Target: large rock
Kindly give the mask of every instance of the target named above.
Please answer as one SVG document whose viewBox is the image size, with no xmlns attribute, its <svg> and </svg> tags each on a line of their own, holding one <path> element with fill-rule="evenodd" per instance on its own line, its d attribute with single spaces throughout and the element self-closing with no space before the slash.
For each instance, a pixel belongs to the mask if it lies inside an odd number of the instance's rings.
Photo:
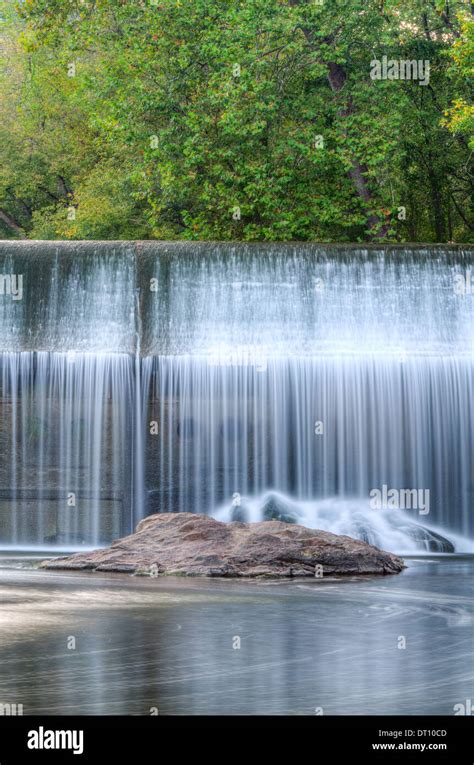
<svg viewBox="0 0 474 765">
<path fill-rule="evenodd" d="M 276 521 L 253 523 L 224 523 L 207 516 L 188 513 L 164 513 L 151 516 L 140 522 L 134 534 L 116 541 L 108 548 L 44 561 L 41 566 L 51 569 L 70 569 L 125 572 L 151 575 L 164 574 L 230 577 L 247 577 L 266 576 L 283 577 L 316 576 L 316 566 L 322 566 L 322 574 L 391 574 L 400 572 L 405 566 L 401 559 L 364 542 L 322 531 Z"/>
</svg>

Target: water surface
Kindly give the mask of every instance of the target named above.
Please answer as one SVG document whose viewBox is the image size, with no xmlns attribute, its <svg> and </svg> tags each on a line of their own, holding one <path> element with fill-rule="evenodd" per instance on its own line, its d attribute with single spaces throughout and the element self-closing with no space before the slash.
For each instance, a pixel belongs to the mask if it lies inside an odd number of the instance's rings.
<svg viewBox="0 0 474 765">
<path fill-rule="evenodd" d="M 408 569 L 398 576 L 342 579 L 275 581 L 245 581 L 169 578 L 147 579 L 116 575 L 35 571 L 29 559 L 0 560 L 0 703 L 22 703 L 26 714 L 120 714 L 149 715 L 153 707 L 161 714 L 241 715 L 314 714 L 322 708 L 324 715 L 453 714 L 453 706 L 474 697 L 474 612 L 473 589 L 474 558 L 467 556 L 437 556 L 408 560 Z M 70 637 L 76 637 L 76 650 L 67 649 Z"/>
</svg>

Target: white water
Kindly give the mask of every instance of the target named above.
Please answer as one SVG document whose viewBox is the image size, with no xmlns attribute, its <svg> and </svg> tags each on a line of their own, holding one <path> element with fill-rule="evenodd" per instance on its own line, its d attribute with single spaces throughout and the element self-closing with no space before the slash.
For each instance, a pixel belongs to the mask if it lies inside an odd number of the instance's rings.
<svg viewBox="0 0 474 765">
<path fill-rule="evenodd" d="M 474 532 L 472 508 L 474 496 L 474 296 L 456 292 L 455 283 L 472 269 L 471 253 L 433 248 L 382 251 L 308 245 L 230 245 L 137 243 L 23 244 L 4 245 L 3 273 L 23 273 L 24 300 L 0 297 L 1 397 L 0 544 L 74 546 L 101 544 L 129 531 L 148 512 L 183 511 L 224 514 L 239 494 L 253 518 L 263 517 L 268 492 L 279 492 L 283 502 L 296 503 L 306 524 L 375 541 L 388 549 L 434 549 L 435 541 L 416 531 L 417 524 L 452 541 L 456 549 L 467 549 Z M 420 517 L 416 510 L 375 513 L 367 504 L 370 492 L 385 486 L 394 490 L 415 490 L 429 494 L 429 513 Z M 70 493 L 76 494 L 76 506 L 67 503 Z"/>
<path fill-rule="evenodd" d="M 211 356 L 216 363 L 226 363 L 238 356 L 294 358 L 303 356 L 385 354 L 397 356 L 434 354 L 474 356 L 474 299 L 472 294 L 457 295 L 457 280 L 468 273 L 471 254 L 459 254 L 457 258 L 439 249 L 382 251 L 359 250 L 342 246 L 331 249 L 316 245 L 273 244 L 261 247 L 257 245 L 191 245 L 185 250 L 178 245 L 167 258 L 157 258 L 152 274 L 158 279 L 160 290 L 150 302 L 149 322 L 155 329 L 155 354 Z"/>
<path fill-rule="evenodd" d="M 472 399 L 474 376 L 474 297 L 455 291 L 460 277 L 468 275 L 469 257 L 452 258 L 441 252 L 400 250 L 392 254 L 307 246 L 271 245 L 265 248 L 214 245 L 203 251 L 173 252 L 158 265 L 163 299 L 150 303 L 151 324 L 160 340 L 154 346 L 156 357 L 144 359 L 144 379 L 152 381 L 149 419 L 159 423 L 159 435 L 154 437 L 154 459 L 146 474 L 153 508 L 218 514 L 238 494 L 247 499 L 253 519 L 261 519 L 264 493 L 275 490 L 300 503 L 305 524 L 375 539 L 388 549 L 426 549 L 430 543 L 383 515 L 376 516 L 368 505 L 369 492 L 375 488 L 415 489 L 429 494 L 429 514 L 407 511 L 409 520 L 453 539 L 456 549 L 468 549 L 474 530 L 472 507 L 474 496 L 474 410 Z"/>
<path fill-rule="evenodd" d="M 404 554 L 413 554 L 420 551 L 447 552 L 446 541 L 459 553 L 474 553 L 474 544 L 472 540 L 425 521 L 422 516 L 402 510 L 384 510 L 376 511 L 370 508 L 369 502 L 357 498 L 351 499 L 344 499 L 333 497 L 317 501 L 298 501 L 278 492 L 269 492 L 258 497 L 240 497 L 215 511 L 213 515 L 218 521 L 231 522 L 240 518 L 248 522 L 258 522 L 269 520 L 266 509 L 277 506 L 285 513 L 284 518 L 294 518 L 294 522 L 312 528 L 361 539 L 380 548 Z"/>
<path fill-rule="evenodd" d="M 253 510 L 262 505 L 261 495 L 272 489 L 302 502 L 304 524 L 341 533 L 341 528 L 350 529 L 352 535 L 370 538 L 370 528 L 377 528 L 379 543 L 390 549 L 413 549 L 412 536 L 389 526 L 384 517 L 370 509 L 369 496 L 372 489 L 418 489 L 429 496 L 428 513 L 419 514 L 417 509 L 406 511 L 413 522 L 467 536 L 472 530 L 470 454 L 472 449 L 473 413 L 471 396 L 473 367 L 469 359 L 430 357 L 401 361 L 391 357 L 321 357 L 313 359 L 267 359 L 265 368 L 254 366 L 215 366 L 202 356 L 148 358 L 144 363 L 153 382 L 155 403 L 149 416 L 160 423 L 152 479 L 159 488 L 154 494 L 158 505 L 178 511 L 213 513 L 220 505 L 232 503 L 235 494 L 248 498 Z M 252 519 L 263 519 L 261 514 L 252 511 Z"/>
<path fill-rule="evenodd" d="M 0 538 L 2 545 L 48 547 L 52 545 L 68 547 L 100 544 L 119 535 L 131 516 L 131 491 L 125 478 L 130 472 L 128 465 L 130 432 L 128 415 L 132 402 L 133 370 L 128 356 L 115 354 L 24 353 L 1 353 L 1 447 L 2 459 L 0 468 L 2 508 Z"/>
</svg>

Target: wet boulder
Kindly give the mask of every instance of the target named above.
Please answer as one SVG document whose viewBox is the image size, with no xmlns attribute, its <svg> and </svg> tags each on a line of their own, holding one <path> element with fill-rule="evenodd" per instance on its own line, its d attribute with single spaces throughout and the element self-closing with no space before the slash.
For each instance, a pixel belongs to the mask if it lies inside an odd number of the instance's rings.
<svg viewBox="0 0 474 765">
<path fill-rule="evenodd" d="M 176 575 L 225 577 L 323 577 L 327 575 L 390 574 L 399 573 L 404 567 L 403 559 L 362 541 L 324 531 L 306 528 L 298 524 L 272 520 L 255 523 L 225 523 L 208 516 L 188 513 L 163 513 L 150 516 L 139 523 L 134 534 L 116 541 L 108 548 L 47 560 L 40 565 L 47 569 L 61 569 L 120 572 L 157 576 L 165 574 Z"/>
</svg>

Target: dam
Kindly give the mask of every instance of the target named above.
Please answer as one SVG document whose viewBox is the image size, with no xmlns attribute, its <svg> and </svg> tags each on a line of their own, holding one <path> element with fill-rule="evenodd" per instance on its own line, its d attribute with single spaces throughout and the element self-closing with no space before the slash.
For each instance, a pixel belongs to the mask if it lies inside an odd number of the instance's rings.
<svg viewBox="0 0 474 765">
<path fill-rule="evenodd" d="M 0 243 L 3 283 L 16 286 L 0 294 L 0 547 L 20 549 L 72 549 L 100 546 L 131 531 L 140 519 L 153 512 L 199 512 L 227 520 L 278 518 L 361 538 L 393 551 L 469 551 L 473 534 L 474 464 L 474 298 L 460 283 L 468 284 L 473 262 L 472 250 L 455 245 L 397 246 L 151 242 L 8 242 Z M 383 487 L 429 496 L 429 512 L 424 508 L 370 507 L 370 493 Z"/>
</svg>

